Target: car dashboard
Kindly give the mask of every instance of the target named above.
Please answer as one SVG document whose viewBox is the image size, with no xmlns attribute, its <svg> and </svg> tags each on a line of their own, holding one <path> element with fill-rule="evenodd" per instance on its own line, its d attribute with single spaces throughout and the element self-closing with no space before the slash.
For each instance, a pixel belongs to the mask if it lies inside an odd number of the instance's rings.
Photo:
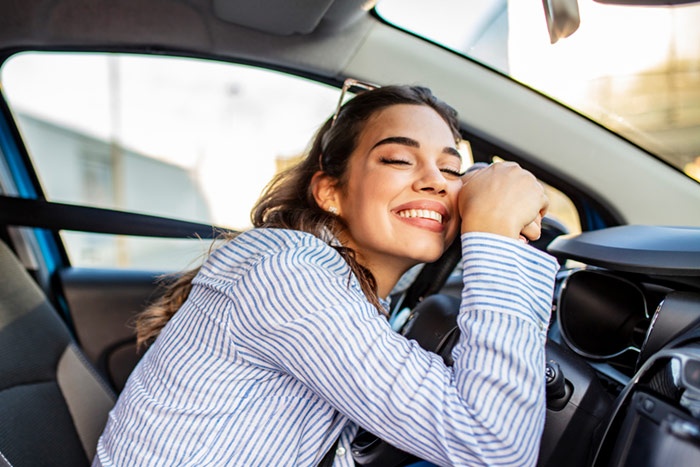
<svg viewBox="0 0 700 467">
<path fill-rule="evenodd" d="M 540 465 L 651 466 L 666 465 L 690 465 L 700 454 L 700 228 L 629 225 L 558 237 L 546 248 L 564 264 L 556 285 L 547 353 L 547 418 L 540 457 Z"/>
</svg>

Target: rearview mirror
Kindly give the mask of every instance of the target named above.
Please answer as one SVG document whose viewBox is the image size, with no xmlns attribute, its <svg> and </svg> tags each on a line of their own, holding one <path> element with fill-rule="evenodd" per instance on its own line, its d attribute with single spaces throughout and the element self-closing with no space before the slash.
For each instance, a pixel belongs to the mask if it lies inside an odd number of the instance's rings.
<svg viewBox="0 0 700 467">
<path fill-rule="evenodd" d="M 543 3 L 547 25 L 551 43 L 554 44 L 560 39 L 568 37 L 576 31 L 580 24 L 580 18 L 577 0 L 543 0 Z"/>
</svg>

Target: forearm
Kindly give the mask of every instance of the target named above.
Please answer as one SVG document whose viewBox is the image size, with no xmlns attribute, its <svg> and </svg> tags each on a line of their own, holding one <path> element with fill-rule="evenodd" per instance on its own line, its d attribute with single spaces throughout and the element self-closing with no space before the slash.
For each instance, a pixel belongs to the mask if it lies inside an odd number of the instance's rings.
<svg viewBox="0 0 700 467">
<path fill-rule="evenodd" d="M 535 462 L 544 419 L 544 346 L 551 302 L 553 279 L 557 266 L 553 259 L 517 242 L 488 234 L 467 234 L 462 237 L 464 257 L 462 307 L 458 321 L 463 336 L 453 352 L 455 381 L 460 396 L 479 427 L 485 463 L 497 465 L 529 465 Z"/>
</svg>

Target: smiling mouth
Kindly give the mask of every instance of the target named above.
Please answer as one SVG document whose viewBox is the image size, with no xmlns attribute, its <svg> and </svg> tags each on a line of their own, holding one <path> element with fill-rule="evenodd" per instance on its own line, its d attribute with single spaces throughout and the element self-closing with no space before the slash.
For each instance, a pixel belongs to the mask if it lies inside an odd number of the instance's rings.
<svg viewBox="0 0 700 467">
<path fill-rule="evenodd" d="M 415 218 L 430 219 L 438 222 L 442 224 L 443 218 L 441 214 L 437 212 L 432 210 L 420 209 L 407 209 L 409 210 L 404 210 L 397 213 L 399 217 L 408 218 Z"/>
</svg>

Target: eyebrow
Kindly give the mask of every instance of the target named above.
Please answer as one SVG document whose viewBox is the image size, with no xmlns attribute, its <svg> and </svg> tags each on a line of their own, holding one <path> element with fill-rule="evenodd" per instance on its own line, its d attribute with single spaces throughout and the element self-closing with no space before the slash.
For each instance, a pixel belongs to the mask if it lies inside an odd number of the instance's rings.
<svg viewBox="0 0 700 467">
<path fill-rule="evenodd" d="M 377 142 L 372 148 L 373 149 L 382 145 L 389 144 L 397 144 L 410 147 L 416 148 L 420 148 L 420 143 L 417 141 L 411 138 L 399 136 L 393 137 L 388 137 Z M 454 148 L 449 146 L 443 148 L 441 152 L 458 157 L 461 161 L 461 154 Z"/>
</svg>

